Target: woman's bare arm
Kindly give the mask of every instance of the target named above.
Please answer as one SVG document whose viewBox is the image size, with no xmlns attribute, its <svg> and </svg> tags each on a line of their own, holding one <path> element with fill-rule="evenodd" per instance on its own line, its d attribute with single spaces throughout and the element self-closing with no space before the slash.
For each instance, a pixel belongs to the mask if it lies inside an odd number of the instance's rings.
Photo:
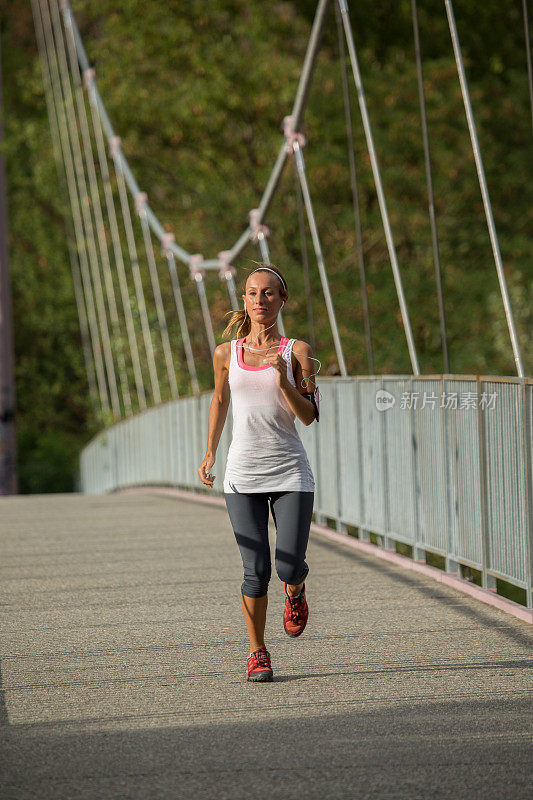
<svg viewBox="0 0 533 800">
<path fill-rule="evenodd" d="M 210 470 L 215 461 L 216 453 L 225 422 L 230 400 L 230 389 L 228 380 L 231 343 L 226 342 L 215 347 L 213 362 L 215 387 L 209 411 L 208 430 L 208 438 L 205 456 L 198 470 L 199 479 L 206 485 L 212 487 L 216 476 L 210 474 Z"/>
<path fill-rule="evenodd" d="M 304 341 L 295 340 L 292 352 L 296 361 L 293 372 L 299 393 L 313 393 L 315 389 L 315 383 L 316 365 L 313 359 L 313 352 L 311 346 Z"/>
<path fill-rule="evenodd" d="M 294 357 L 293 370 L 298 396 L 295 389 L 289 384 L 284 393 L 293 411 L 306 426 L 311 424 L 315 418 L 315 407 L 311 400 L 301 396 L 306 393 L 313 394 L 315 387 L 314 373 L 316 372 L 315 363 L 312 359 L 313 353 L 311 346 L 304 341 L 300 340 L 295 340 L 292 352 Z"/>
</svg>

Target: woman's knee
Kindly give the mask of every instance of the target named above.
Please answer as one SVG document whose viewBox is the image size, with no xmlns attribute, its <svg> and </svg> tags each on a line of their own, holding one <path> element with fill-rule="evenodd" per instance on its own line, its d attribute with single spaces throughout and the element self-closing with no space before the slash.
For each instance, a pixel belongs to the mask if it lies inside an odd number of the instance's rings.
<svg viewBox="0 0 533 800">
<path fill-rule="evenodd" d="M 277 574 L 280 580 L 290 585 L 297 585 L 304 581 L 309 571 L 308 565 L 305 562 L 293 564 L 279 558 L 276 558 L 275 566 Z"/>
<path fill-rule="evenodd" d="M 246 596 L 255 598 L 264 596 L 267 592 L 271 576 L 271 565 L 267 560 L 250 565 L 246 564 L 244 567 L 244 579 L 241 588 L 242 593 Z"/>
</svg>

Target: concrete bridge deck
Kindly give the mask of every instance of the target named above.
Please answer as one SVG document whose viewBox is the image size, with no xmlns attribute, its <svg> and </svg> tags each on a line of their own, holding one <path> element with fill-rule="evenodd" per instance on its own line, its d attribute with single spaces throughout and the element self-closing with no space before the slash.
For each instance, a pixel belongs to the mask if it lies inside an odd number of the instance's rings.
<svg viewBox="0 0 533 800">
<path fill-rule="evenodd" d="M 310 619 L 305 633 L 294 641 L 282 629 L 282 586 L 274 572 L 271 584 L 266 643 L 272 655 L 274 682 L 257 685 L 244 681 L 248 643 L 240 606 L 241 560 L 225 510 L 152 494 L 134 495 L 49 495 L 0 498 L 1 597 L 0 790 L 1 798 L 259 798 L 499 798 L 531 798 L 531 626 L 427 578 L 311 535 L 308 553 Z"/>
</svg>

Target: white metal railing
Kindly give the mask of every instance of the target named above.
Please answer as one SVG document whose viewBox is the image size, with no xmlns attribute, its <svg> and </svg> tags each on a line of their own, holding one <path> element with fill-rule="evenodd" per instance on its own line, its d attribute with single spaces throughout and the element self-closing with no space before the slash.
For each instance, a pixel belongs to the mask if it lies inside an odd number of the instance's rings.
<svg viewBox="0 0 533 800">
<path fill-rule="evenodd" d="M 495 590 L 498 578 L 525 589 L 528 607 L 532 607 L 532 497 L 533 379 L 490 376 L 379 376 L 320 378 L 321 420 L 307 427 L 296 421 L 315 476 L 315 521 L 333 521 L 339 531 L 354 525 L 363 539 L 375 533 L 383 547 L 393 547 L 397 541 L 412 546 L 414 559 L 425 559 L 426 551 L 444 556 L 446 571 L 459 574 L 464 567 L 480 570 L 484 587 Z M 223 494 L 223 475 L 231 434 L 231 404 L 213 470 L 216 476 L 212 491 L 201 484 L 196 471 L 205 454 L 209 410 L 212 391 L 163 403 L 141 412 L 96 435 L 80 455 L 81 491 L 99 494 L 134 485 L 170 485 L 198 492 Z"/>
</svg>

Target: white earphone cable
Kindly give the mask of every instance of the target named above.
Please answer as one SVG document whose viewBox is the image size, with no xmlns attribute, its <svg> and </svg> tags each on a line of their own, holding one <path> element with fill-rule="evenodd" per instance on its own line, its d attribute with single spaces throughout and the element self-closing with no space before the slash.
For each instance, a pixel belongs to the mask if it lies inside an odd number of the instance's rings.
<svg viewBox="0 0 533 800">
<path fill-rule="evenodd" d="M 275 325 L 277 321 L 276 319 L 273 324 L 258 333 L 254 340 L 245 348 L 251 352 L 265 352 L 271 349 L 275 345 L 271 345 L 266 348 L 256 348 L 251 346 L 256 343 L 261 332 L 264 333 Z M 317 371 L 309 376 L 308 378 L 302 377 L 301 385 L 307 392 L 309 381 L 319 374 L 321 366 L 321 361 L 318 359 L 307 355 L 306 357 L 313 361 L 317 361 L 319 365 Z M 246 303 L 244 303 L 245 316 L 239 327 L 237 332 L 239 332 L 246 318 L 247 314 Z M 293 352 L 297 355 L 304 355 L 299 353 L 293 349 Z M 280 310 L 285 305 L 285 301 L 283 301 Z M 315 391 L 319 391 L 317 386 Z"/>
</svg>

